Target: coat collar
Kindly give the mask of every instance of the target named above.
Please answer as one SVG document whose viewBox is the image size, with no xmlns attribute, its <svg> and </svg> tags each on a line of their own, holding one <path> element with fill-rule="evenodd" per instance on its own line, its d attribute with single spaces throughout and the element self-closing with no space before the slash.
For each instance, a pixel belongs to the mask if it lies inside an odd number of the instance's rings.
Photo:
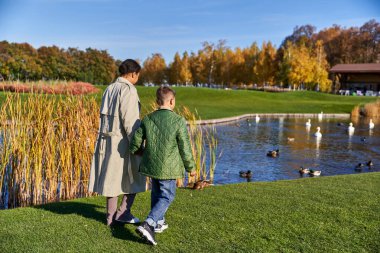
<svg viewBox="0 0 380 253">
<path fill-rule="evenodd" d="M 165 106 L 161 106 L 157 109 L 160 110 L 167 110 L 174 111 L 169 107 Z"/>
<path fill-rule="evenodd" d="M 116 81 L 119 82 L 127 84 L 131 86 L 133 86 L 133 84 L 125 78 L 121 77 L 118 77 Z"/>
<path fill-rule="evenodd" d="M 125 78 L 121 77 L 118 77 L 116 80 L 116 82 L 118 82 L 126 84 L 131 88 L 132 86 L 135 90 L 136 88 L 132 83 Z M 139 104 L 140 104 L 140 100 L 138 95 L 137 94 Z"/>
</svg>

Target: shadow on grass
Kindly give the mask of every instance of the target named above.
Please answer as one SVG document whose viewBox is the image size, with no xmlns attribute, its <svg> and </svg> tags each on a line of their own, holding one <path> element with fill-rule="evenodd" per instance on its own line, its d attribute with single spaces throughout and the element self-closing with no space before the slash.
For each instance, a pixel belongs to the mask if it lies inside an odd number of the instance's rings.
<svg viewBox="0 0 380 253">
<path fill-rule="evenodd" d="M 75 214 L 81 216 L 85 218 L 94 220 L 99 222 L 106 226 L 105 222 L 106 220 L 106 214 L 103 212 L 99 212 L 96 208 L 104 208 L 103 206 L 92 204 L 77 202 L 72 202 L 68 201 L 66 202 L 50 203 L 45 205 L 35 206 L 34 208 L 45 210 L 57 214 L 62 215 Z M 111 232 L 113 237 L 124 240 L 127 240 L 146 244 L 141 238 L 124 226 L 134 226 L 132 225 L 125 225 L 120 223 L 116 223 L 116 224 L 110 227 Z M 64 219 L 63 215 L 61 219 Z"/>
</svg>

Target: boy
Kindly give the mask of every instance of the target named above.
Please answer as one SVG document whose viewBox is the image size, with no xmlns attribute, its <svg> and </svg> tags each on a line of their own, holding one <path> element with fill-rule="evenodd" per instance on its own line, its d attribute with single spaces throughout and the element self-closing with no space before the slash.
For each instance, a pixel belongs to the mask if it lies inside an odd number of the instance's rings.
<svg viewBox="0 0 380 253">
<path fill-rule="evenodd" d="M 175 92 L 168 87 L 161 87 L 156 91 L 157 102 L 159 109 L 148 115 L 143 119 L 130 144 L 130 150 L 132 154 L 139 150 L 145 139 L 146 141 L 142 159 L 139 170 L 141 174 L 152 178 L 151 204 L 151 210 L 147 218 L 136 230 L 137 233 L 151 244 L 156 246 L 155 232 L 159 233 L 168 228 L 164 218 L 166 212 L 169 206 L 174 199 L 176 186 L 176 179 L 184 177 L 184 168 L 191 176 L 195 176 L 195 164 L 192 152 L 185 119 L 172 111 L 175 106 Z"/>
</svg>

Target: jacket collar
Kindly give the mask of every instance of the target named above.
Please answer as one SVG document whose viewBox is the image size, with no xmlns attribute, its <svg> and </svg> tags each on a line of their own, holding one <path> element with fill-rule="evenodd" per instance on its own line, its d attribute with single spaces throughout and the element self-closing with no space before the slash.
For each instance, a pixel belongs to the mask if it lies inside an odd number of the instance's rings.
<svg viewBox="0 0 380 253">
<path fill-rule="evenodd" d="M 168 110 L 173 111 L 170 107 L 164 106 L 160 106 L 158 110 Z"/>
<path fill-rule="evenodd" d="M 118 77 L 116 81 L 119 82 L 127 84 L 131 86 L 133 86 L 133 84 L 125 78 L 121 77 Z"/>
</svg>

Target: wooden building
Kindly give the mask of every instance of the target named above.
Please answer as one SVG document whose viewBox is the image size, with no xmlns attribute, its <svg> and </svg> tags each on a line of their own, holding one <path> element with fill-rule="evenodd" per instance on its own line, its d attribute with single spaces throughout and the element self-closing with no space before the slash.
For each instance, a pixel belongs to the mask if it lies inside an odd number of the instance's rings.
<svg viewBox="0 0 380 253">
<path fill-rule="evenodd" d="M 345 93 L 346 95 L 354 93 L 360 95 L 380 95 L 380 63 L 372 63 L 368 64 L 338 64 L 329 70 L 332 75 L 333 85 L 335 92 Z"/>
</svg>

